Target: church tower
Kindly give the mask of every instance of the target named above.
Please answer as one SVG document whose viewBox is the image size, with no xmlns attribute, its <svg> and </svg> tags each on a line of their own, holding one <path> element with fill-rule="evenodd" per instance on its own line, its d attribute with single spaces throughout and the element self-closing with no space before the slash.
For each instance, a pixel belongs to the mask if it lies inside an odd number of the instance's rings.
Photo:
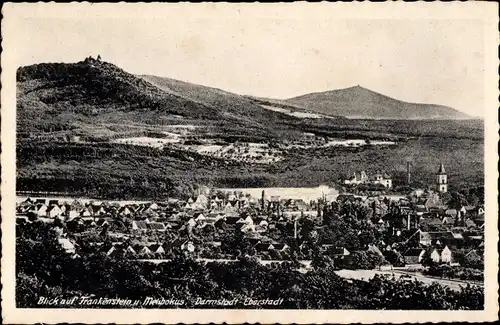
<svg viewBox="0 0 500 325">
<path fill-rule="evenodd" d="M 438 192 L 442 193 L 446 193 L 448 188 L 447 177 L 447 175 L 443 164 L 441 162 L 439 170 L 437 174 L 437 188 Z"/>
</svg>

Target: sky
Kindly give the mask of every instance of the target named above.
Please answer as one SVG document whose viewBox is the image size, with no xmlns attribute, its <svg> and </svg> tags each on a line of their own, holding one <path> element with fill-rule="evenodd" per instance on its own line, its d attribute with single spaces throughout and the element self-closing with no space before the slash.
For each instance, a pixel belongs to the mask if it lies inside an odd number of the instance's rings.
<svg viewBox="0 0 500 325">
<path fill-rule="evenodd" d="M 78 62 L 90 55 L 96 57 L 99 53 L 103 60 L 114 64 L 133 74 L 148 74 L 172 78 L 218 88 L 240 94 L 283 99 L 309 93 L 350 87 L 358 85 L 400 100 L 411 102 L 446 105 L 473 116 L 484 116 L 484 74 L 485 62 L 483 26 L 480 20 L 464 19 L 366 19 L 303 15 L 287 16 L 231 14 L 221 20 L 209 15 L 193 16 L 173 10 L 154 17 L 126 16 L 111 18 L 109 14 L 103 17 L 75 16 L 63 18 L 54 17 L 20 18 L 16 28 L 16 37 L 21 47 L 15 52 L 18 66 L 47 62 Z"/>
</svg>

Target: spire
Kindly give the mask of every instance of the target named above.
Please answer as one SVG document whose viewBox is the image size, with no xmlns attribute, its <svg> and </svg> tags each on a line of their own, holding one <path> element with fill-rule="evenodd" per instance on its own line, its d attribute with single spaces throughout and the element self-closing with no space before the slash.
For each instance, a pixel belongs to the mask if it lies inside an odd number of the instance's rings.
<svg viewBox="0 0 500 325">
<path fill-rule="evenodd" d="M 440 166 L 438 173 L 439 174 L 446 174 L 445 169 L 443 163 L 441 163 Z"/>
</svg>

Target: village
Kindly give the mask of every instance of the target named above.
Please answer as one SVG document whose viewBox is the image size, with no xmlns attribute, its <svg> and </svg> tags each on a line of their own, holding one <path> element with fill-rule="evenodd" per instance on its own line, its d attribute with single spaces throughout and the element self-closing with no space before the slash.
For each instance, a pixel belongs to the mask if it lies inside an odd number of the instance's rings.
<svg viewBox="0 0 500 325">
<path fill-rule="evenodd" d="M 19 228 L 36 221 L 50 224 L 57 233 L 59 245 L 74 258 L 79 258 L 82 254 L 99 253 L 111 258 L 158 262 L 171 260 L 181 251 L 199 260 L 233 261 L 244 255 L 255 256 L 262 264 L 296 260 L 309 268 L 312 260 L 325 257 L 339 268 L 403 267 L 407 269 L 433 265 L 463 266 L 479 269 L 483 262 L 484 242 L 484 208 L 482 204 L 472 205 L 444 204 L 442 197 L 449 189 L 445 167 L 441 164 L 437 172 L 434 190 L 416 190 L 406 196 L 365 196 L 343 193 L 333 199 L 324 197 L 308 201 L 277 196 L 268 196 L 264 189 L 258 198 L 239 191 L 226 191 L 204 188 L 187 200 L 171 198 L 161 202 L 120 202 L 70 199 L 28 198 L 19 199 L 17 206 L 17 223 Z M 383 185 L 389 189 L 392 185 L 390 177 L 386 172 L 376 172 L 369 175 L 364 171 L 356 172 L 347 182 L 360 184 L 369 182 Z M 354 255 L 358 256 L 378 256 L 376 264 L 353 262 Z"/>
</svg>

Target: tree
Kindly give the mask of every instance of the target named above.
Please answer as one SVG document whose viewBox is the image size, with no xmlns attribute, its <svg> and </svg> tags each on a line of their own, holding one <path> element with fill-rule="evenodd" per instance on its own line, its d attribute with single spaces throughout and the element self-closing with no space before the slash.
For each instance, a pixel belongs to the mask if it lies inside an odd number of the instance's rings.
<svg viewBox="0 0 500 325">
<path fill-rule="evenodd" d="M 373 252 L 369 251 L 358 251 L 352 253 L 344 258 L 343 263 L 343 267 L 350 269 L 373 269 L 381 265 L 385 262 L 384 258 L 377 254 Z"/>
</svg>

